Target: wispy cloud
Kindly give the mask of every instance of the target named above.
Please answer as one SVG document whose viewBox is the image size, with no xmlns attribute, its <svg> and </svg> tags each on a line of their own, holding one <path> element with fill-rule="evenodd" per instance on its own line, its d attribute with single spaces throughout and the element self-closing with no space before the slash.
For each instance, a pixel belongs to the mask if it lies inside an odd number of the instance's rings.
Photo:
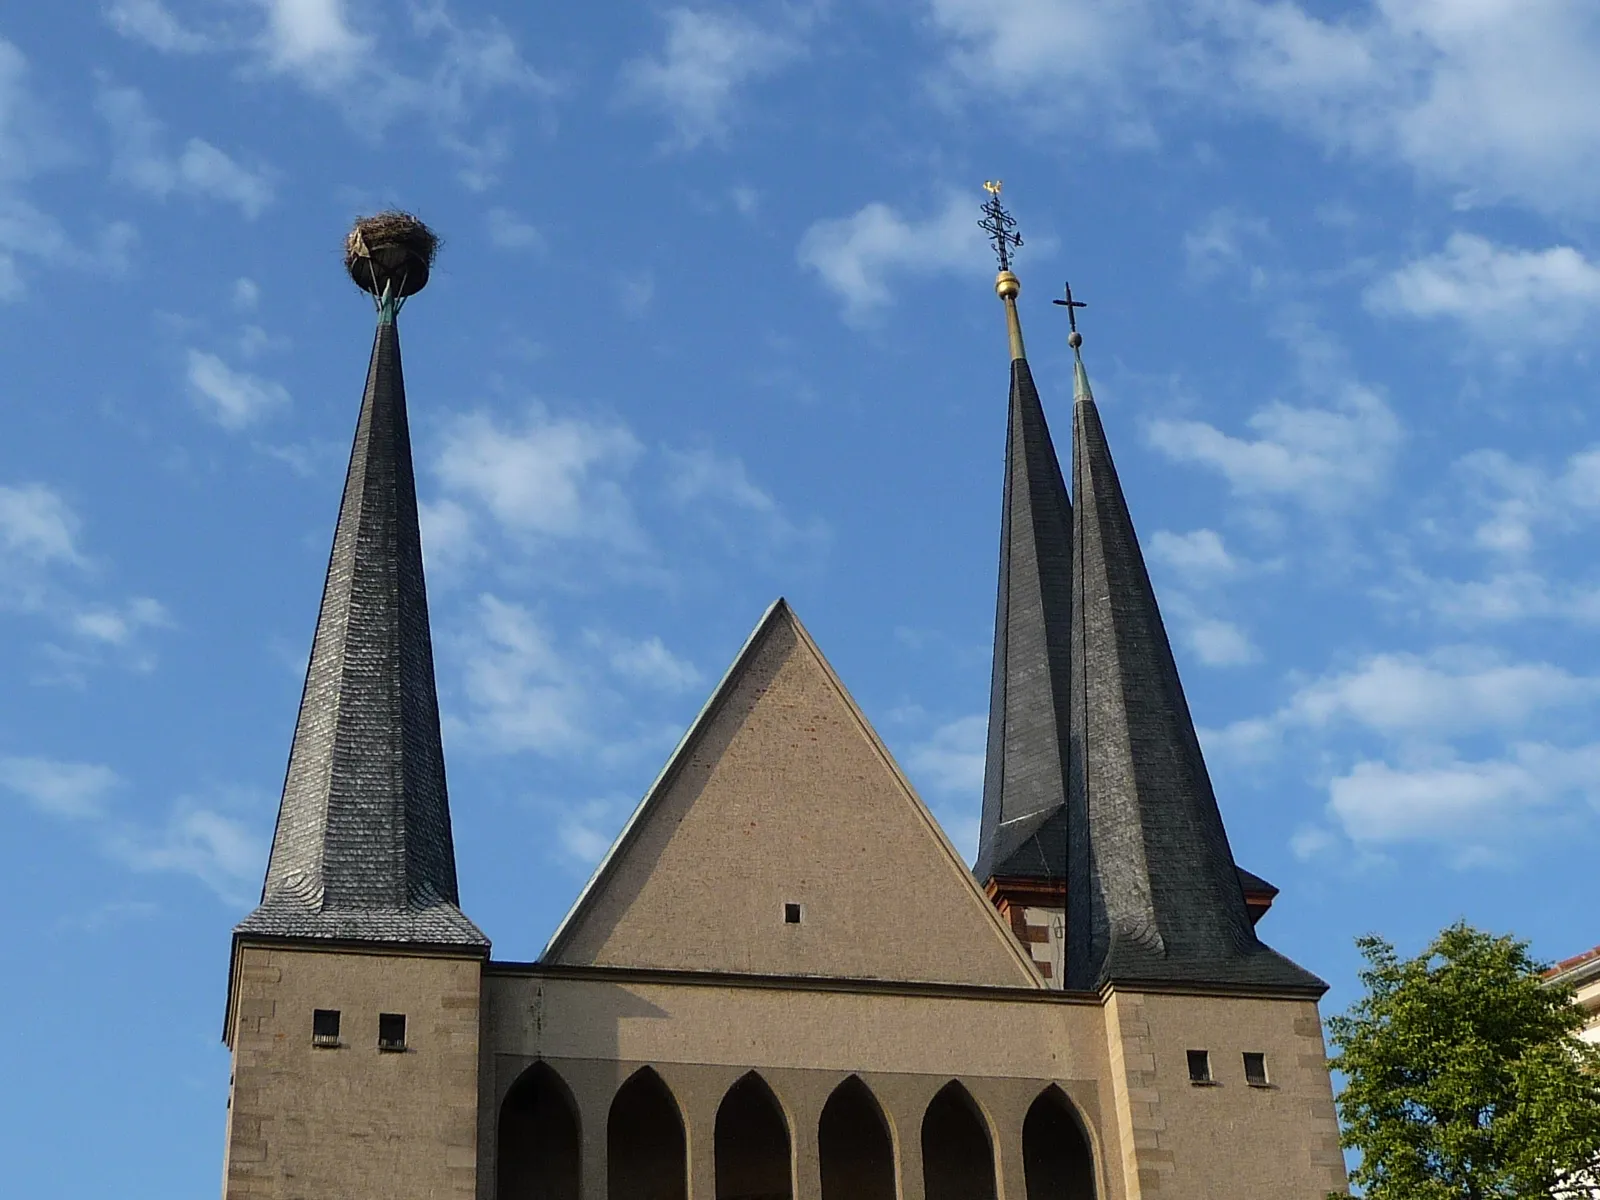
<svg viewBox="0 0 1600 1200">
<path fill-rule="evenodd" d="M 553 758 L 580 757 L 603 769 L 663 746 L 663 728 L 643 718 L 650 695 L 677 694 L 700 683 L 700 675 L 691 663 L 672 652 L 658 636 L 636 639 L 590 628 L 574 639 L 561 636 L 529 606 L 486 593 L 478 597 L 461 632 L 454 639 L 461 664 L 460 690 L 465 706 L 451 718 L 467 744 L 480 751 L 504 754 L 530 752 Z"/>
<path fill-rule="evenodd" d="M 1600 311 L 1600 267 L 1571 245 L 1534 251 L 1504 247 L 1474 234 L 1452 234 L 1441 252 L 1409 262 L 1368 289 L 1365 302 L 1373 311 L 1383 314 L 1455 321 L 1478 340 L 1472 353 L 1515 354 L 1527 345 L 1553 345 L 1570 341 L 1593 324 Z"/>
<path fill-rule="evenodd" d="M 497 91 L 548 98 L 558 90 L 554 81 L 525 62 L 513 39 L 497 21 L 462 22 L 443 0 L 417 0 L 386 12 L 386 21 L 363 23 L 345 0 L 251 0 L 214 14 L 203 31 L 183 22 L 158 0 L 114 0 L 107 12 L 108 21 L 121 35 L 168 53 L 210 52 L 240 58 L 249 77 L 284 79 L 329 102 L 362 135 L 376 139 L 397 123 L 426 128 L 437 145 L 460 161 L 459 179 L 475 191 L 489 186 L 511 149 L 508 125 L 484 125 L 478 118 L 484 100 Z"/>
<path fill-rule="evenodd" d="M 1570 532 L 1600 517 L 1600 446 L 1589 446 L 1570 455 L 1558 469 L 1551 470 L 1536 463 L 1520 462 L 1499 450 L 1480 450 L 1463 457 L 1456 465 L 1457 473 L 1466 479 L 1470 506 L 1482 515 L 1472 534 L 1478 547 L 1506 556 L 1524 556 L 1534 549 L 1541 530 Z"/>
<path fill-rule="evenodd" d="M 1191 586 L 1215 582 L 1238 574 L 1242 568 L 1240 561 L 1228 550 L 1222 535 L 1211 529 L 1201 528 L 1181 535 L 1167 530 L 1158 530 L 1147 539 L 1146 544 L 1151 557 L 1169 567 Z"/>
<path fill-rule="evenodd" d="M 247 168 L 210 143 L 192 136 L 176 154 L 165 150 L 164 125 L 153 116 L 142 93 L 131 87 L 104 87 L 97 106 L 112 135 L 112 173 L 118 179 L 160 200 L 176 193 L 234 204 L 246 218 L 255 219 L 271 202 L 274 194 L 269 170 Z"/>
<path fill-rule="evenodd" d="M 718 453 L 706 446 L 687 450 L 663 449 L 667 496 L 679 508 L 693 508 L 730 543 L 769 556 L 781 554 L 792 566 L 802 551 L 813 556 L 825 549 L 831 537 L 826 525 L 815 518 L 801 521 L 793 519 L 770 493 L 752 480 L 740 458 Z"/>
<path fill-rule="evenodd" d="M 482 411 L 458 417 L 447 426 L 434 471 L 447 494 L 459 504 L 469 504 L 493 517 L 500 527 L 515 536 L 538 541 L 591 541 L 634 552 L 644 547 L 644 535 L 624 481 L 645 448 L 626 425 L 555 416 L 539 405 L 530 405 L 519 421 L 507 424 Z M 456 534 L 463 533 L 458 509 Z"/>
<path fill-rule="evenodd" d="M 690 150 L 708 141 L 719 141 L 726 135 L 740 90 L 774 72 L 801 54 L 803 46 L 795 29 L 764 26 L 735 10 L 673 8 L 663 15 L 668 29 L 660 53 L 631 61 L 622 70 L 622 98 L 660 109 L 672 123 L 675 133 L 669 145 Z"/>
<path fill-rule="evenodd" d="M 187 26 L 159 0 L 113 0 L 105 10 L 106 21 L 122 36 L 148 45 L 157 50 L 168 53 L 194 54 L 214 48 L 213 39 Z"/>
<path fill-rule="evenodd" d="M 146 596 L 115 600 L 95 599 L 86 593 L 96 572 L 94 563 L 81 547 L 82 520 L 59 491 L 38 481 L 0 486 L 0 609 L 46 618 L 73 641 L 75 648 L 54 647 L 52 652 L 68 678 L 76 677 L 76 668 L 98 662 L 102 651 L 119 651 L 114 657 L 143 670 L 153 663 L 138 644 L 141 631 L 171 626 L 172 620 L 164 605 Z"/>
<path fill-rule="evenodd" d="M 1552 816 L 1558 805 L 1574 800 L 1600 802 L 1600 742 L 1566 749 L 1537 741 L 1515 744 L 1504 757 L 1470 760 L 1448 756 L 1437 762 L 1401 766 L 1382 761 L 1362 761 L 1329 783 L 1329 811 L 1352 842 L 1369 845 L 1421 842 L 1454 846 L 1457 863 L 1465 865 L 1506 852 L 1506 840 L 1515 830 Z"/>
<path fill-rule="evenodd" d="M 74 819 L 93 818 L 105 815 L 108 797 L 122 783 L 116 773 L 104 765 L 69 762 L 33 757 L 0 757 L 0 784 L 25 800 L 36 809 L 49 815 Z"/>
<path fill-rule="evenodd" d="M 496 207 L 489 210 L 486 220 L 489 239 L 492 244 L 503 249 L 522 251 L 542 251 L 545 247 L 545 238 L 537 227 L 519 217 L 508 209 Z"/>
<path fill-rule="evenodd" d="M 908 219 L 886 203 L 872 202 L 848 217 L 817 221 L 806 231 L 796 252 L 801 265 L 813 271 L 843 301 L 846 318 L 859 323 L 891 303 L 896 277 L 926 275 L 944 272 L 969 273 L 980 268 L 987 250 L 974 217 L 970 199 L 951 193 L 939 210 L 925 217 Z"/>
<path fill-rule="evenodd" d="M 1248 498 L 1277 498 L 1293 500 L 1312 512 L 1325 514 L 1353 507 L 1384 489 L 1402 437 L 1400 423 L 1384 400 L 1369 387 L 1347 384 L 1334 407 L 1298 407 L 1274 400 L 1247 419 L 1248 436 L 1236 436 L 1203 421 L 1163 418 L 1151 423 L 1148 433 L 1153 446 L 1175 461 L 1193 463 L 1214 470 L 1225 478 L 1236 495 Z"/>
<path fill-rule="evenodd" d="M 1336 830 L 1353 842 L 1370 846 L 1403 842 L 1427 842 L 1448 848 L 1460 863 L 1514 840 L 1515 821 L 1558 815 L 1562 802 L 1599 793 L 1600 744 L 1558 740 L 1588 726 L 1585 716 L 1600 698 L 1600 678 L 1578 675 L 1548 662 L 1510 660 L 1488 647 L 1447 647 L 1428 654 L 1396 653 L 1372 655 L 1352 667 L 1303 684 L 1277 712 L 1206 734 L 1207 750 L 1226 756 L 1274 757 L 1291 752 L 1304 757 L 1308 743 L 1316 746 L 1309 759 L 1326 763 L 1327 812 Z M 1297 853 L 1310 854 L 1329 845 L 1329 830 L 1310 826 L 1297 835 Z"/>
<path fill-rule="evenodd" d="M 371 48 L 370 39 L 355 32 L 347 19 L 345 0 L 255 0 L 267 19 L 261 43 L 271 63 L 280 69 L 298 72 L 330 72 L 337 76 L 353 72 L 361 56 Z"/>
<path fill-rule="evenodd" d="M 944 723 L 910 745 L 904 757 L 905 770 L 921 792 L 933 798 L 932 807 L 951 841 L 969 861 L 975 857 L 979 835 L 988 719 L 985 714 L 973 714 Z"/>
<path fill-rule="evenodd" d="M 288 407 L 291 401 L 288 391 L 280 384 L 253 374 L 233 368 L 217 355 L 192 348 L 188 350 L 186 378 L 192 395 L 201 411 L 227 430 L 236 431 L 257 423 L 272 412 Z"/>
<path fill-rule="evenodd" d="M 1340 153 L 1399 161 L 1429 182 L 1464 191 L 1470 200 L 1513 200 L 1535 209 L 1581 211 L 1600 191 L 1591 163 L 1600 152 L 1600 21 L 1585 0 L 1396 3 L 1373 0 L 1324 19 L 1313 5 L 1286 0 L 1025 0 L 1003 5 L 973 0 L 928 0 L 933 23 L 950 41 L 949 76 L 974 91 L 1003 89 L 1049 119 L 1084 121 L 1084 96 L 1098 98 L 1111 135 L 1125 137 L 1127 126 L 1157 125 L 1171 101 L 1203 96 L 1211 106 L 1266 115 Z M 1062 86 L 1072 78 L 1096 86 Z"/>
<path fill-rule="evenodd" d="M 192 799 L 179 800 L 165 821 L 149 826 L 121 811 L 113 798 L 130 787 L 115 771 L 105 765 L 32 757 L 0 757 L 0 787 L 27 802 L 36 811 L 83 827 L 103 855 L 138 871 L 171 872 L 196 877 L 231 904 L 242 901 L 265 863 L 265 846 L 249 826 L 226 810 L 238 807 L 238 797 L 221 797 L 204 805 Z"/>
<path fill-rule="evenodd" d="M 82 564 L 83 559 L 76 544 L 81 524 L 79 518 L 58 492 L 39 482 L 12 486 L 0 485 L 0 546 L 6 556 L 39 564 L 54 563 Z"/>
<path fill-rule="evenodd" d="M 649 689 L 672 693 L 682 692 L 697 686 L 704 680 L 701 673 L 692 663 L 674 654 L 657 635 L 639 640 L 621 635 L 591 630 L 586 632 L 584 642 L 599 651 L 613 673 L 628 683 Z"/>
</svg>

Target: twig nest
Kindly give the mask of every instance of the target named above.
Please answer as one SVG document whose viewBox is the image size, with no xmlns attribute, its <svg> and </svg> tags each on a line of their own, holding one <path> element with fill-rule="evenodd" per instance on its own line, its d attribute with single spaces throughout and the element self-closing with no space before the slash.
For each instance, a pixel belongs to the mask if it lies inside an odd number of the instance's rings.
<svg viewBox="0 0 1600 1200">
<path fill-rule="evenodd" d="M 438 237 L 417 217 L 398 211 L 387 211 L 358 219 L 346 239 L 344 260 L 346 269 L 357 286 L 376 296 L 381 296 L 387 285 L 394 297 L 408 297 L 426 286 L 439 243 Z"/>
</svg>

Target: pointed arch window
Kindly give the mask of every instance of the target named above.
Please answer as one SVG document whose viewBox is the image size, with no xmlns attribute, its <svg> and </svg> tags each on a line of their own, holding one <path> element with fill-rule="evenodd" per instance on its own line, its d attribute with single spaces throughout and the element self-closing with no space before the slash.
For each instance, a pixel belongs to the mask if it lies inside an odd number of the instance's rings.
<svg viewBox="0 0 1600 1200">
<path fill-rule="evenodd" d="M 617 1092 L 610 1109 L 607 1132 L 608 1200 L 687 1200 L 687 1162 L 685 1130 L 679 1106 L 668 1086 L 654 1070 L 645 1066 L 634 1073 Z"/>
<path fill-rule="evenodd" d="M 538 1062 L 523 1073 L 513 1085 L 502 1104 L 498 1128 L 496 1186 L 497 1200 L 580 1200 L 581 1141 L 578 1110 L 564 1081 L 548 1063 Z"/>
<path fill-rule="evenodd" d="M 1091 1148 L 1079 1116 L 1060 1087 L 1052 1084 L 1035 1099 L 1026 1116 L 1023 1128 L 1023 1152 L 1027 1200 L 1095 1200 L 1094 1172 Z"/>
<path fill-rule="evenodd" d="M 927 1200 L 997 1200 L 994 1155 L 987 1122 L 969 1092 L 959 1082 L 951 1081 L 933 1098 L 924 1114 L 921 1131 L 925 1195 Z"/>
<path fill-rule="evenodd" d="M 716 1200 L 793 1200 L 791 1140 L 787 1121 L 775 1094 L 759 1074 L 750 1071 L 731 1086 L 718 1108 L 715 1133 Z"/>
<path fill-rule="evenodd" d="M 893 1145 L 887 1119 L 869 1087 L 854 1074 L 838 1085 L 823 1108 L 818 1129 L 821 1173 L 821 1200 L 896 1200 L 896 1174 Z"/>
</svg>

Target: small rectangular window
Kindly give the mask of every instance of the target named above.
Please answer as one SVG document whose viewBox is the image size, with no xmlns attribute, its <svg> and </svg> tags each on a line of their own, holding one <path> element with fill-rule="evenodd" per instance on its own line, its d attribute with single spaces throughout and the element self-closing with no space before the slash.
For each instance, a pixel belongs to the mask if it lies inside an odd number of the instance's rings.
<svg viewBox="0 0 1600 1200">
<path fill-rule="evenodd" d="M 316 1009 L 313 1015 L 313 1044 L 317 1046 L 334 1047 L 339 1046 L 340 1020 L 340 1011 Z"/>
<path fill-rule="evenodd" d="M 384 1051 L 402 1051 L 406 1049 L 406 1015 L 384 1013 L 379 1015 L 379 1025 L 378 1048 Z"/>
<path fill-rule="evenodd" d="M 787 902 L 784 906 L 785 923 L 798 924 L 801 920 L 801 904 L 794 902 Z"/>
<path fill-rule="evenodd" d="M 1265 1062 L 1265 1053 L 1253 1052 L 1244 1052 L 1243 1057 L 1244 1067 L 1247 1083 L 1253 1086 L 1265 1087 L 1269 1085 Z"/>
<path fill-rule="evenodd" d="M 1209 1084 L 1213 1082 L 1212 1078 L 1208 1052 L 1204 1050 L 1191 1050 L 1187 1051 L 1187 1057 L 1190 1082 L 1194 1084 Z"/>
</svg>

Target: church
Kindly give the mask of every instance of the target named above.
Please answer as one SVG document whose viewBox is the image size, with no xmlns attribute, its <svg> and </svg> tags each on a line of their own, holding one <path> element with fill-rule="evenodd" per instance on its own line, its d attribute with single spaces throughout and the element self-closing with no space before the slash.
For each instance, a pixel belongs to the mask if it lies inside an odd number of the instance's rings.
<svg viewBox="0 0 1600 1200">
<path fill-rule="evenodd" d="M 357 223 L 345 263 L 377 307 L 378 322 L 261 901 L 233 933 L 224 1036 L 232 1055 L 223 1185 L 224 1200 L 1075 1200 L 1319 1200 L 1346 1187 L 1318 1003 L 1327 986 L 1256 936 L 1276 890 L 1235 863 L 1072 323 L 1070 492 L 1025 352 L 1010 253 L 1019 242 L 994 185 L 984 214 L 996 251 L 1011 355 L 993 664 L 979 854 L 969 868 L 916 793 L 794 610 L 781 598 L 768 608 L 536 962 L 503 961 L 460 907 L 396 316 L 426 281 L 436 241 L 419 221 L 394 213 Z"/>
</svg>

